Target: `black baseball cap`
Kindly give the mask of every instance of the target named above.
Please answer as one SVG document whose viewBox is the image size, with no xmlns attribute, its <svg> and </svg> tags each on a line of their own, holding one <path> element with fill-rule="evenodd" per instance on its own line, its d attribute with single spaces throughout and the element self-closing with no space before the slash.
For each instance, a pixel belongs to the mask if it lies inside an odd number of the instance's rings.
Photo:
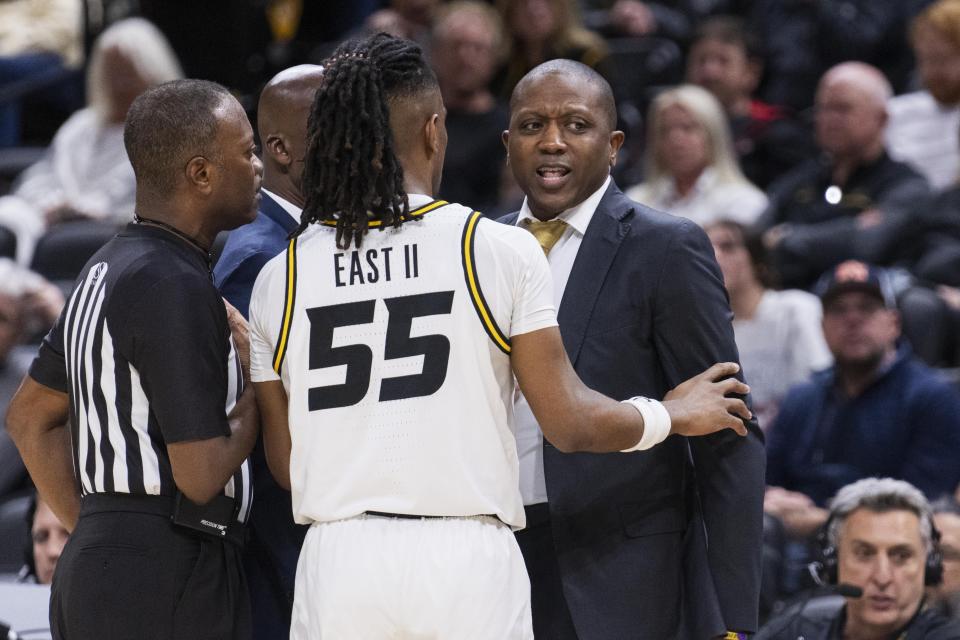
<svg viewBox="0 0 960 640">
<path fill-rule="evenodd" d="M 895 300 L 887 272 L 879 267 L 855 260 L 848 260 L 837 265 L 823 274 L 814 288 L 814 292 L 819 296 L 824 307 L 842 293 L 857 291 L 872 295 L 878 299 L 888 308 L 895 308 Z"/>
</svg>

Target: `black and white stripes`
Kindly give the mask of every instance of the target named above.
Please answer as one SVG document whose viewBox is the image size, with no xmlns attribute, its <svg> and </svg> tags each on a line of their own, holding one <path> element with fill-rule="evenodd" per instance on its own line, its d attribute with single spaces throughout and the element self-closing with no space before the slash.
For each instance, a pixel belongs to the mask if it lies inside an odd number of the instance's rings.
<svg viewBox="0 0 960 640">
<path fill-rule="evenodd" d="M 109 314 L 111 287 L 117 273 L 110 273 L 110 265 L 105 261 L 92 265 L 71 296 L 62 318 L 63 351 L 71 402 L 71 436 L 73 440 L 74 465 L 83 495 L 94 493 L 124 493 L 158 495 L 174 495 L 175 486 L 164 437 L 155 411 L 151 410 L 151 385 L 160 384 L 157 380 L 145 381 L 129 357 L 130 348 L 121 348 L 118 336 L 131 333 L 123 324 L 126 315 L 115 308 Z M 224 489 L 227 496 L 239 497 L 238 518 L 245 521 L 251 505 L 251 486 L 249 464 L 243 464 Z M 227 374 L 225 409 L 228 414 L 244 387 L 236 351 L 231 339 L 229 354 L 224 364 Z M 195 393 L 206 393 L 205 389 L 197 388 Z"/>
</svg>

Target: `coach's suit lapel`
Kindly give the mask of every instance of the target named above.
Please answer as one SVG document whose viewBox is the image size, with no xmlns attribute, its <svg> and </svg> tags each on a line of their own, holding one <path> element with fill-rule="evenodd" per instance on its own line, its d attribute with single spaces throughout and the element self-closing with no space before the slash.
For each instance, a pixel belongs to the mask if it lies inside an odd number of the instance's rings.
<svg viewBox="0 0 960 640">
<path fill-rule="evenodd" d="M 626 220 L 633 211 L 632 203 L 619 191 L 615 184 L 611 182 L 588 226 L 570 274 L 558 314 L 558 321 L 564 345 L 571 363 L 576 364 L 588 324 L 601 288 L 618 250 L 629 229 L 629 224 Z"/>
<path fill-rule="evenodd" d="M 296 221 L 278 202 L 265 192 L 261 191 L 261 199 L 259 211 L 265 215 L 281 227 L 286 233 L 290 233 L 298 226 Z"/>
</svg>

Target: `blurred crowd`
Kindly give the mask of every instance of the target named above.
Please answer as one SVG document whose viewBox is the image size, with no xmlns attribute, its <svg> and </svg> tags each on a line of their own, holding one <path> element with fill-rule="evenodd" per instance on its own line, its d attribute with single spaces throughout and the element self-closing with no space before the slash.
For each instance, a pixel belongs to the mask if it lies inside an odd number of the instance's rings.
<svg viewBox="0 0 960 640">
<path fill-rule="evenodd" d="M 55 318 L 73 278 L 93 251 L 133 215 L 134 177 L 121 140 L 124 117 L 135 96 L 153 85 L 184 76 L 217 80 L 232 89 L 253 118 L 260 89 L 277 71 L 299 63 L 319 63 L 344 38 L 381 30 L 418 41 L 429 55 L 446 103 L 449 141 L 440 196 L 497 216 L 519 209 L 523 196 L 512 180 L 502 139 L 512 88 L 527 71 L 549 59 L 570 58 L 590 65 L 610 81 L 618 103 L 619 126 L 627 135 L 613 174 L 631 199 L 699 223 L 712 241 L 729 295 L 741 359 L 768 447 L 765 613 L 773 612 L 804 586 L 802 570 L 815 548 L 814 537 L 827 520 L 827 501 L 843 487 L 864 477 L 887 476 L 909 481 L 931 500 L 942 499 L 954 546 L 960 445 L 960 0 L 491 0 L 358 0 L 353 2 L 130 0 L 9 0 L 0 3 L 0 257 L 0 404 L 2 415 L 39 337 Z M 0 501 L 29 493 L 22 465 L 4 433 L 0 432 Z M 959 558 L 956 549 L 943 562 L 956 587 Z"/>
</svg>

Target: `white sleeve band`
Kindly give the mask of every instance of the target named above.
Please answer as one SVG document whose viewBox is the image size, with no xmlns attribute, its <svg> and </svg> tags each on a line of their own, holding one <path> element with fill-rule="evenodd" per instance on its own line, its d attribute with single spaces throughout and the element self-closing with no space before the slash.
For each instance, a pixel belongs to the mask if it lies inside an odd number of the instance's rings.
<svg viewBox="0 0 960 640">
<path fill-rule="evenodd" d="M 669 436 L 672 424 L 669 414 L 663 404 L 655 400 L 640 396 L 636 396 L 622 402 L 632 405 L 642 416 L 644 423 L 644 432 L 639 442 L 630 448 L 622 450 L 623 453 L 650 449 L 664 440 Z"/>
</svg>

